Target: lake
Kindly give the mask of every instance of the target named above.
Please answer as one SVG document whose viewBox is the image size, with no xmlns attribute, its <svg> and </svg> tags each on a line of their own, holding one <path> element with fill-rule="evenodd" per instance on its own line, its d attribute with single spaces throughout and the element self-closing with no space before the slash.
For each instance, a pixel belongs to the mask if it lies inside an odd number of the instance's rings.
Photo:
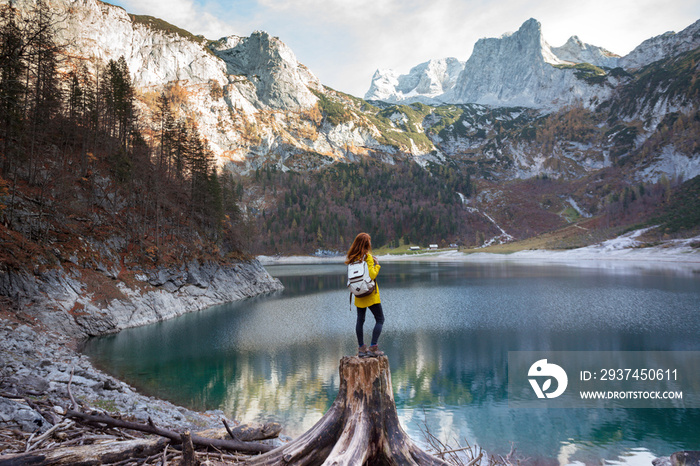
<svg viewBox="0 0 700 466">
<path fill-rule="evenodd" d="M 644 409 L 604 408 L 516 409 L 508 406 L 508 351 L 700 351 L 700 274 L 688 269 L 637 268 L 627 264 L 594 264 L 590 267 L 506 262 L 457 263 L 401 262 L 383 264 L 378 280 L 386 319 L 379 344 L 389 357 L 397 407 L 403 427 L 418 444 L 425 445 L 422 430 L 426 428 L 445 441 L 477 444 L 492 453 L 507 454 L 513 443 L 520 457 L 538 464 L 649 464 L 652 458 L 685 449 L 700 449 L 700 409 Z M 275 265 L 267 269 L 287 287 L 282 292 L 216 307 L 172 320 L 90 340 L 84 348 L 95 364 L 146 393 L 198 410 L 222 409 L 229 417 L 245 421 L 278 420 L 284 427 L 284 434 L 294 437 L 311 427 L 326 411 L 337 394 L 339 359 L 356 351 L 354 330 L 355 312 L 349 308 L 343 264 L 318 265 Z M 374 321 L 369 311 L 364 332 L 368 340 Z"/>
</svg>

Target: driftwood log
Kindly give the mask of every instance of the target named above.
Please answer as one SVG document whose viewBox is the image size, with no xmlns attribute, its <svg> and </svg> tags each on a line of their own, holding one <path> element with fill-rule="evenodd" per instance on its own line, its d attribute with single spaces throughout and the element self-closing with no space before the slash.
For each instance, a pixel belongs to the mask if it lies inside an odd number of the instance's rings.
<svg viewBox="0 0 700 466">
<path fill-rule="evenodd" d="M 211 429 L 197 433 L 203 437 L 218 439 L 228 438 L 244 442 L 249 442 L 253 441 L 277 438 L 281 432 L 282 426 L 276 422 L 270 422 L 263 424 L 244 424 L 237 426 L 232 429 L 228 424 L 225 419 L 221 419 L 226 429 Z"/>
<path fill-rule="evenodd" d="M 250 459 L 245 464 L 250 466 L 273 465 L 348 465 L 352 466 L 384 464 L 389 465 L 448 465 L 443 461 L 433 457 L 416 446 L 400 426 L 393 395 L 388 357 L 382 356 L 378 358 L 343 357 L 340 362 L 340 383 L 339 392 L 332 406 L 317 424 L 292 442 L 267 453 Z"/>
<path fill-rule="evenodd" d="M 182 438 L 180 433 L 157 427 L 151 422 L 148 424 L 142 424 L 114 418 L 104 415 L 91 415 L 69 410 L 67 416 L 75 419 L 79 419 L 89 423 L 102 424 L 109 426 L 134 430 L 157 435 L 170 439 L 173 444 L 181 444 Z M 273 448 L 269 445 L 251 442 L 245 442 L 234 439 L 228 440 L 206 438 L 195 435 L 190 436 L 193 445 L 246 453 L 257 453 L 270 451 Z"/>
<path fill-rule="evenodd" d="M 0 456 L 0 466 L 38 465 L 69 466 L 83 466 L 107 464 L 138 458 L 144 458 L 162 452 L 169 440 L 161 438 L 159 439 L 140 439 L 89 445 L 57 448 L 46 451 Z"/>
</svg>

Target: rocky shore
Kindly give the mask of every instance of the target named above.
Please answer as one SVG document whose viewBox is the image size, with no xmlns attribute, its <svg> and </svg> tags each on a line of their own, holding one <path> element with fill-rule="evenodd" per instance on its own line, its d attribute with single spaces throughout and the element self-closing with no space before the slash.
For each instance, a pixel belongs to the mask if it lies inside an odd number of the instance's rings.
<svg viewBox="0 0 700 466">
<path fill-rule="evenodd" d="M 0 274 L 0 296 L 6 296 L 14 303 L 19 315 L 32 324 L 42 324 L 63 334 L 77 339 L 117 332 L 122 329 L 154 323 L 219 304 L 283 289 L 279 281 L 271 277 L 258 261 L 254 260 L 225 266 L 212 262 L 200 263 L 194 260 L 179 268 L 165 267 L 148 270 L 117 271 L 108 269 L 98 271 L 92 270 L 55 268 L 45 272 L 36 273 L 8 271 Z"/>
<path fill-rule="evenodd" d="M 194 412 L 168 402 L 139 394 L 131 387 L 94 367 L 89 359 L 78 351 L 81 341 L 90 336 L 111 333 L 127 328 L 164 320 L 226 302 L 281 290 L 281 283 L 269 275 L 259 262 L 251 261 L 226 266 L 210 263 L 191 262 L 180 268 L 166 268 L 115 275 L 102 284 L 102 274 L 56 270 L 42 274 L 0 273 L 0 294 L 10 298 L 10 306 L 4 301 L 0 319 L 0 429 L 18 429 L 25 432 L 45 431 L 59 419 L 55 417 L 71 405 L 68 386 L 70 380 L 72 393 L 79 404 L 108 413 L 117 413 L 142 421 L 150 419 L 157 424 L 176 429 L 200 430 L 204 428 L 221 427 L 222 411 Z M 55 413 L 40 413 L 25 401 L 35 398 L 56 406 Z"/>
<path fill-rule="evenodd" d="M 53 425 L 56 419 L 41 414 L 26 403 L 17 400 L 25 397 L 46 399 L 57 408 L 56 414 L 60 414 L 71 405 L 67 384 L 71 380 L 71 392 L 78 402 L 89 407 L 111 413 L 120 413 L 144 422 L 150 417 L 156 424 L 196 430 L 207 427 L 220 427 L 223 413 L 217 411 L 197 413 L 161 400 L 139 394 L 133 388 L 95 368 L 87 357 L 69 348 L 71 340 L 55 331 L 39 331 L 26 325 L 18 324 L 4 320 L 0 324 L 0 421 L 2 427 L 17 428 L 24 432 L 43 432 Z"/>
</svg>

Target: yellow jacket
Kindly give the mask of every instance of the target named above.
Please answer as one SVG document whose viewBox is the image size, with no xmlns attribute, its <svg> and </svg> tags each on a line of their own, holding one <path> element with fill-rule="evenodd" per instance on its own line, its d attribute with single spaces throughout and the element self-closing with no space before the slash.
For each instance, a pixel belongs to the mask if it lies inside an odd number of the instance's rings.
<svg viewBox="0 0 700 466">
<path fill-rule="evenodd" d="M 371 306 L 375 304 L 380 303 L 380 296 L 377 284 L 373 293 L 367 296 L 363 297 L 355 297 L 355 307 L 365 308 Z M 381 265 L 377 264 L 375 266 L 375 261 L 370 253 L 367 253 L 365 260 L 367 262 L 369 274 L 371 279 L 375 280 L 379 272 Z"/>
</svg>

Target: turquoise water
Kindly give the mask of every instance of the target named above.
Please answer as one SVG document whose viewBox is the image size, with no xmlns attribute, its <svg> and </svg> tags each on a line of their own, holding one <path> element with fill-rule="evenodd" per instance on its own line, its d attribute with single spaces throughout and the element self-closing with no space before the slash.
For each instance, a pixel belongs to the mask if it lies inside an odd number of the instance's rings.
<svg viewBox="0 0 700 466">
<path fill-rule="evenodd" d="M 570 267 L 557 265 L 397 263 L 383 263 L 379 283 L 386 320 L 379 344 L 389 357 L 396 402 L 403 427 L 421 444 L 425 426 L 442 440 L 476 443 L 490 452 L 506 454 L 514 444 L 520 456 L 542 464 L 618 462 L 649 465 L 651 458 L 684 449 L 700 449 L 700 409 L 511 409 L 507 402 L 507 351 L 537 350 L 558 351 L 700 350 L 700 276 L 689 271 Z M 338 359 L 355 351 L 354 312 L 349 308 L 344 265 L 269 266 L 269 270 L 287 287 L 280 293 L 216 307 L 173 320 L 90 340 L 84 350 L 98 365 L 145 392 L 196 409 L 221 409 L 231 417 L 248 421 L 279 420 L 288 436 L 296 436 L 311 427 L 331 404 L 338 390 Z M 374 320 L 369 314 L 365 326 L 368 339 Z"/>
</svg>

